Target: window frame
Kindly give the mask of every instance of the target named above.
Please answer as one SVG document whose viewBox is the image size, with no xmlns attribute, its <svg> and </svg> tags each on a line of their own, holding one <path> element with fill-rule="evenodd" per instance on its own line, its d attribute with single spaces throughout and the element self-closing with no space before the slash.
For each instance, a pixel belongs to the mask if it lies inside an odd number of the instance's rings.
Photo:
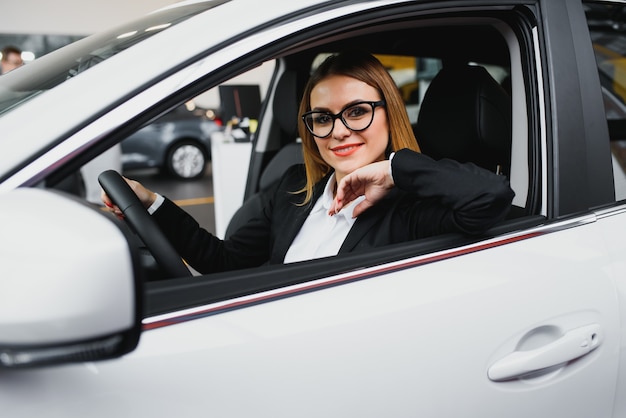
<svg viewBox="0 0 626 418">
<path fill-rule="evenodd" d="M 226 272 L 187 279 L 178 279 L 146 283 L 146 316 L 157 315 L 252 295 L 261 292 L 283 288 L 296 288 L 295 292 L 309 291 L 308 283 L 317 288 L 330 286 L 371 277 L 367 270 L 373 269 L 375 275 L 380 274 L 375 267 L 385 264 L 401 263 L 395 268 L 404 269 L 408 261 L 411 266 L 432 262 L 432 254 L 442 252 L 444 258 L 453 256 L 458 248 L 469 246 L 474 252 L 477 243 L 512 231 L 528 229 L 545 221 L 545 216 L 531 215 L 508 221 L 496 227 L 479 237 L 469 237 L 458 234 L 447 234 L 418 241 L 398 244 L 356 254 L 348 254 L 287 265 L 267 266 L 237 271 Z M 251 64 L 255 61 L 265 61 L 278 54 L 279 60 L 273 82 L 277 79 L 281 71 L 286 69 L 279 58 L 293 52 L 300 52 L 308 47 L 314 48 L 330 39 L 338 40 L 349 31 L 360 33 L 367 23 L 385 17 L 391 22 L 408 10 L 416 15 L 415 19 L 426 19 L 417 11 L 407 5 L 390 11 L 386 10 L 366 19 L 359 17 L 328 23 L 296 33 L 290 40 L 277 42 L 268 50 L 245 57 L 244 61 Z M 516 97 L 516 112 L 526 115 L 528 103 L 525 86 L 526 76 L 522 64 L 518 61 L 516 73 L 516 88 L 522 88 L 516 93 L 523 92 Z M 264 136 L 269 130 L 265 117 L 271 116 L 271 109 L 262 109 L 258 135 L 255 145 L 261 143 L 266 146 L 265 153 L 273 147 Z M 488 15 L 487 20 L 482 16 L 470 18 L 465 22 L 489 22 L 502 25 L 512 24 L 514 12 L 505 13 L 512 19 L 505 21 L 494 18 L 492 8 L 485 8 L 484 13 Z M 537 139 L 530 133 L 524 133 L 517 136 L 518 147 L 528 148 L 530 143 Z M 261 172 L 254 169 L 255 163 L 267 162 L 267 156 L 257 150 L 250 167 L 251 173 Z M 508 33 L 508 46 L 521 42 L 517 32 L 511 29 Z M 533 176 L 533 169 L 526 168 L 525 176 L 531 184 L 539 180 Z M 530 158 L 525 151 L 521 159 L 525 164 Z M 438 14 L 432 22 L 446 22 Z M 530 123 L 524 116 L 520 121 L 524 126 Z M 452 18 L 458 18 L 458 13 L 452 13 Z M 519 51 L 526 46 L 516 52 L 516 57 L 523 54 Z M 538 188 L 533 186 L 529 193 Z M 211 79 L 220 78 L 214 74 Z M 335 31 L 339 31 L 337 35 L 331 35 Z"/>
</svg>

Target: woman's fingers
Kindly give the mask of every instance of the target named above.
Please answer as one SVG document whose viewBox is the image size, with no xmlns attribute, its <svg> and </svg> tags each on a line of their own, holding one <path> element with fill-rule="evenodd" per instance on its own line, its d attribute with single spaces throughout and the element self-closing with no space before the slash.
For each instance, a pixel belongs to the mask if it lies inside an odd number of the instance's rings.
<svg viewBox="0 0 626 418">
<path fill-rule="evenodd" d="M 140 183 L 122 176 L 122 177 L 137 196 L 142 203 L 145 208 L 150 207 L 154 202 L 156 198 L 156 194 L 151 191 L 147 189 Z M 118 218 L 123 219 L 124 215 L 117 205 L 114 204 L 106 193 L 102 189 L 101 194 L 101 199 L 110 212 L 114 213 Z"/>
<path fill-rule="evenodd" d="M 330 207 L 329 214 L 333 215 L 337 213 L 346 206 L 363 194 L 362 189 L 364 189 L 358 176 L 353 176 L 351 175 L 344 177 L 337 187 L 335 197 Z"/>
<path fill-rule="evenodd" d="M 364 200 L 356 206 L 353 212 L 353 216 L 357 217 L 365 211 L 373 206 L 388 193 L 390 189 L 394 187 L 393 179 L 391 177 L 389 167 L 389 161 L 380 161 L 360 168 L 346 176 L 339 182 L 334 200 L 329 211 L 331 215 L 338 213 L 344 207 L 348 205 L 360 196 L 366 196 Z"/>
</svg>

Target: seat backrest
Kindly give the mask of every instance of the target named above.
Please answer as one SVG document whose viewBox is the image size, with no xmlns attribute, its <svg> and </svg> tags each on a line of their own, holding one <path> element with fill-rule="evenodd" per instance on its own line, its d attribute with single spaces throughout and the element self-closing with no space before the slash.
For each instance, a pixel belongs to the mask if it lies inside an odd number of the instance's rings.
<svg viewBox="0 0 626 418">
<path fill-rule="evenodd" d="M 299 106 L 298 97 L 298 82 L 297 73 L 292 70 L 286 70 L 281 76 L 277 83 L 272 105 L 273 109 L 273 114 L 279 128 L 281 137 L 280 142 L 281 148 L 273 157 L 264 168 L 259 180 L 259 191 L 265 190 L 275 182 L 279 180 L 289 167 L 295 164 L 303 163 L 302 147 L 298 131 L 298 110 Z"/>
<path fill-rule="evenodd" d="M 423 153 L 436 159 L 449 158 L 462 162 L 472 162 L 493 172 L 509 175 L 511 156 L 512 121 L 510 96 L 491 76 L 484 67 L 461 64 L 450 64 L 444 66 L 431 82 L 422 102 L 415 130 L 417 140 Z"/>
<path fill-rule="evenodd" d="M 281 75 L 277 82 L 272 105 L 273 113 L 275 119 L 279 127 L 281 136 L 280 144 L 283 145 L 295 141 L 298 136 L 298 96 L 297 73 L 292 70 L 285 70 Z"/>
<path fill-rule="evenodd" d="M 272 104 L 273 114 L 279 129 L 281 149 L 269 162 L 261 174 L 259 182 L 259 190 L 248 198 L 232 217 L 225 232 L 225 238 L 230 237 L 239 227 L 244 225 L 251 219 L 261 213 L 271 194 L 271 187 L 278 182 L 289 167 L 295 164 L 303 163 L 302 145 L 298 138 L 298 94 L 297 75 L 295 71 L 286 70 L 281 76 L 277 83 Z"/>
<path fill-rule="evenodd" d="M 265 168 L 259 180 L 259 190 L 266 190 L 281 178 L 288 168 L 296 164 L 303 164 L 304 162 L 302 145 L 300 141 L 294 141 L 283 147 L 270 161 Z"/>
</svg>

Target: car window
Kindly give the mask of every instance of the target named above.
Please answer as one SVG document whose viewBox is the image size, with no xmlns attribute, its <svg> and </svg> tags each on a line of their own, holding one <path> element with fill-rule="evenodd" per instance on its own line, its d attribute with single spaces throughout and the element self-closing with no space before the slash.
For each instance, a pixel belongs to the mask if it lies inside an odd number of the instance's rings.
<svg viewBox="0 0 626 418">
<path fill-rule="evenodd" d="M 227 235 L 229 226 L 244 202 L 252 201 L 263 189 L 269 171 L 283 172 L 291 164 L 298 163 L 297 107 L 306 81 L 311 72 L 328 54 L 349 46 L 356 49 L 374 42 L 389 41 L 371 51 L 388 69 L 402 94 L 411 123 L 416 124 L 432 82 L 445 66 L 445 58 L 462 52 L 463 66 L 484 69 L 506 97 L 506 106 L 512 106 L 513 124 L 507 128 L 496 153 L 511 167 L 500 173 L 495 166 L 488 169 L 510 177 L 517 199 L 509 221 L 539 212 L 529 203 L 538 178 L 531 178 L 528 154 L 529 142 L 527 108 L 519 42 L 513 29 L 496 19 L 497 25 L 480 20 L 462 19 L 463 24 L 441 28 L 419 22 L 413 27 L 397 30 L 392 24 L 367 32 L 344 33 L 338 22 L 337 30 L 342 34 L 338 43 L 321 28 L 310 29 L 311 46 L 292 50 L 292 41 L 288 39 L 278 42 L 273 52 L 259 51 L 247 58 L 249 71 L 227 80 L 222 69 L 219 75 L 208 73 L 204 79 L 163 103 L 155 103 L 140 121 L 134 120 L 112 135 L 119 145 L 108 150 L 111 160 L 88 172 L 89 164 L 82 169 L 78 180 L 93 185 L 92 203 L 99 204 L 99 189 L 96 178 L 113 161 L 121 172 L 173 200 L 195 217 L 203 228 L 221 238 Z M 149 289 L 157 289 L 149 298 L 148 312 L 154 313 L 256 291 L 314 279 L 324 274 L 333 274 L 366 266 L 453 247 L 482 237 L 443 236 L 420 241 L 317 261 L 313 260 L 290 266 L 263 265 L 251 271 L 213 273 L 202 278 L 184 279 L 186 285 L 172 287 L 160 281 L 150 283 Z M 168 146 L 173 143 L 183 145 L 180 155 L 191 160 L 203 157 L 209 161 L 202 176 L 176 180 L 170 162 L 176 151 Z M 392 39 L 441 39 L 432 35 L 442 29 L 463 41 L 462 45 L 446 42 L 416 43 L 395 49 Z M 200 154 L 191 147 L 191 137 L 174 135 L 181 129 L 201 131 L 198 125 L 205 125 L 209 142 Z M 151 152 L 159 154 L 152 167 L 122 168 L 121 163 L 147 161 L 145 155 Z M 231 105 L 254 109 L 253 113 L 239 112 L 233 117 L 223 99 L 228 93 L 233 97 Z M 124 149 L 129 139 L 141 136 L 141 147 Z M 454 116 L 445 114 L 455 102 L 447 102 L 442 117 L 454 125 Z M 227 296 L 214 286 L 230 282 Z M 289 148 L 288 159 L 281 164 L 273 164 Z M 202 192 L 189 196 L 186 191 L 197 186 Z M 459 75 L 452 83 L 467 83 L 466 79 Z M 466 153 L 457 157 L 470 161 L 475 157 Z M 161 108 L 161 113 L 155 117 L 156 108 Z M 514 227 L 507 223 L 503 231 Z M 196 126 L 188 126 L 190 119 Z"/>
<path fill-rule="evenodd" d="M 626 200 L 626 39 L 624 29 L 626 22 L 626 10 L 624 5 L 615 3 L 606 4 L 590 3 L 586 5 L 586 14 L 601 84 L 604 105 L 611 143 L 615 196 L 617 200 Z"/>
<path fill-rule="evenodd" d="M 179 204 L 192 212 L 210 232 L 215 233 L 216 222 L 222 237 L 229 218 L 243 201 L 251 150 L 251 144 L 257 125 L 261 102 L 265 99 L 274 69 L 275 62 L 271 60 L 218 85 L 202 92 L 145 124 L 139 129 L 124 137 L 120 143 L 83 166 L 80 174 L 79 187 L 69 183 L 73 193 L 84 196 L 90 203 L 101 204 L 100 188 L 97 177 L 104 170 L 113 169 L 129 177 L 138 179 L 158 189 L 164 183 L 168 191 Z M 229 147 L 237 147 L 239 152 L 226 154 L 230 159 L 226 165 L 221 158 L 216 163 L 213 158 L 214 153 Z M 224 179 L 228 192 L 214 197 L 214 183 L 219 182 L 218 190 Z M 217 171 L 231 169 L 233 173 L 224 173 L 216 179 L 213 175 L 214 164 L 218 165 Z M 179 199 L 180 196 L 189 196 L 188 188 L 194 188 L 199 194 L 192 199 Z M 219 207 L 216 220 L 214 206 Z"/>
</svg>

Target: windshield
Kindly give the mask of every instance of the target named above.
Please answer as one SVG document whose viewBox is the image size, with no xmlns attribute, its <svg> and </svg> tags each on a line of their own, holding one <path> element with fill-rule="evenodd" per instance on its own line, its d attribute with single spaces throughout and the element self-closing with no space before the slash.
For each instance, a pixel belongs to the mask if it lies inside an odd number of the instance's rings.
<svg viewBox="0 0 626 418">
<path fill-rule="evenodd" d="M 224 3 L 229 0 L 218 0 L 214 1 L 198 2 L 165 9 L 148 15 L 140 19 L 115 28 L 80 40 L 40 58 L 7 74 L 0 77 L 0 114 L 4 113 L 34 97 L 41 92 L 52 88 L 143 40 L 156 34 L 199 13 Z"/>
</svg>

